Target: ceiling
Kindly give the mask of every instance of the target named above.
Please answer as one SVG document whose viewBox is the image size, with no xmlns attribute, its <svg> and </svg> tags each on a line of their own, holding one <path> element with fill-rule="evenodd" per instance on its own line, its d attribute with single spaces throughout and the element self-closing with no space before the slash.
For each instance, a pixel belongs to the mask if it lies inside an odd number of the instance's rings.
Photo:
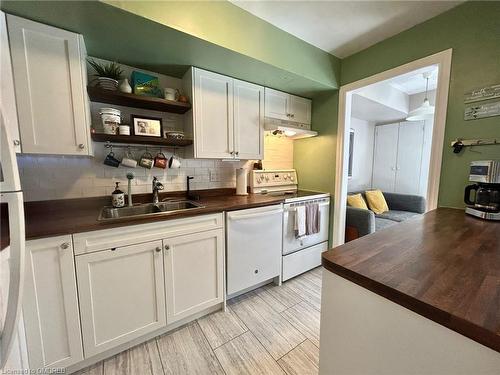
<svg viewBox="0 0 500 375">
<path fill-rule="evenodd" d="M 258 17 L 291 34 L 315 46 L 340 58 L 344 58 L 414 26 L 458 5 L 463 1 L 326 1 L 302 0 L 298 1 L 262 0 L 253 1 L 243 0 L 230 0 L 236 5 Z"/>
<path fill-rule="evenodd" d="M 351 112 L 351 116 L 363 120 L 378 123 L 387 123 L 399 121 L 404 119 L 407 117 L 407 113 L 395 109 L 370 99 L 357 94 L 354 94 L 352 98 Z"/>
<path fill-rule="evenodd" d="M 402 120 L 406 117 L 410 108 L 409 96 L 424 92 L 426 87 L 426 82 L 422 74 L 429 74 L 429 84 L 428 91 L 435 90 L 437 86 L 438 68 L 435 64 L 380 82 L 365 87 L 354 94 L 352 98 L 351 115 L 356 118 L 377 123 L 385 123 Z M 396 95 L 399 90 L 403 95 L 408 98 L 404 104 L 400 94 Z"/>
<path fill-rule="evenodd" d="M 424 73 L 430 74 L 429 79 L 428 89 L 429 91 L 437 89 L 438 71 L 437 66 L 430 66 L 432 67 L 425 68 L 412 72 L 408 74 L 395 77 L 388 81 L 387 83 L 391 86 L 409 95 L 418 94 L 416 93 L 424 92 L 426 88 L 426 81 L 423 76 L 423 72 Z"/>
</svg>

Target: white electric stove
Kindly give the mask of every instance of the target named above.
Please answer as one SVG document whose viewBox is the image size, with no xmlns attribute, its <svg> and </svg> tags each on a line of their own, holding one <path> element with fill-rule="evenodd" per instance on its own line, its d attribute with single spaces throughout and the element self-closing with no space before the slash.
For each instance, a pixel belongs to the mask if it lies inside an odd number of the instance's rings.
<svg viewBox="0 0 500 375">
<path fill-rule="evenodd" d="M 293 168 L 286 170 L 251 170 L 250 175 L 250 192 L 256 194 L 263 194 L 284 196 L 285 200 L 283 217 L 282 274 L 282 280 L 284 281 L 316 267 L 321 265 L 321 253 L 328 249 L 329 217 L 330 195 L 327 193 L 299 190 L 297 174 Z M 320 228 L 318 233 L 296 239 L 294 228 L 295 218 L 295 207 L 308 204 L 318 204 L 320 212 Z"/>
</svg>

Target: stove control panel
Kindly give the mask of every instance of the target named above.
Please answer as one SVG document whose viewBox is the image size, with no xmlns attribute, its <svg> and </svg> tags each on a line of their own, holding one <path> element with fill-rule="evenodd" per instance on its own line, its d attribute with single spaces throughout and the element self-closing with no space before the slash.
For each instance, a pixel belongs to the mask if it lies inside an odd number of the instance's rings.
<svg viewBox="0 0 500 375">
<path fill-rule="evenodd" d="M 294 169 L 288 170 L 254 170 L 250 171 L 250 187 L 252 192 L 261 192 L 265 190 L 270 191 L 277 191 L 289 189 L 296 189 L 297 185 L 297 175 Z"/>
</svg>

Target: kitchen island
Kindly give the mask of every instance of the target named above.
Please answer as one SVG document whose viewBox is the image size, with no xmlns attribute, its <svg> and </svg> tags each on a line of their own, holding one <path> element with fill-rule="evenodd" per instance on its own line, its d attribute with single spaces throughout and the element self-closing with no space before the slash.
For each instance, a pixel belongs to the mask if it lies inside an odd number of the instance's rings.
<svg viewBox="0 0 500 375">
<path fill-rule="evenodd" d="M 485 221 L 465 215 L 463 210 L 440 208 L 426 214 L 335 248 L 324 253 L 322 261 L 324 268 L 322 296 L 320 374 L 500 374 L 500 223 Z"/>
</svg>

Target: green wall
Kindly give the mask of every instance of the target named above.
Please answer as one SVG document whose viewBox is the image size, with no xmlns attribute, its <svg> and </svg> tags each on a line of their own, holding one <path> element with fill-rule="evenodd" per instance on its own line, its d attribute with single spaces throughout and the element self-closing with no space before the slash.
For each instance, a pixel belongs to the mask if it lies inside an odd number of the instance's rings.
<svg viewBox="0 0 500 375">
<path fill-rule="evenodd" d="M 306 78 L 328 85 L 332 88 L 338 88 L 336 69 L 332 67 L 337 64 L 338 59 L 329 54 L 278 28 L 227 1 L 121 1 L 103 0 L 108 4 L 175 29 L 220 46 L 254 58 Z"/>
<path fill-rule="evenodd" d="M 445 133 L 445 139 L 439 197 L 439 206 L 463 207 L 463 191 L 467 181 L 469 161 L 500 158 L 500 146 L 482 146 L 471 149 L 467 148 L 460 154 L 454 154 L 449 144 L 454 138 L 485 138 L 500 137 L 500 117 L 470 121 L 463 121 L 464 111 L 463 95 L 468 90 L 490 84 L 500 83 L 500 2 L 468 2 L 358 53 L 342 60 L 341 65 L 341 83 L 346 84 L 449 48 L 453 48 L 452 65 Z M 319 172 L 315 179 L 319 187 L 322 182 Z"/>
<path fill-rule="evenodd" d="M 335 161 L 338 108 L 338 91 L 332 91 L 316 95 L 313 101 L 312 122 L 314 130 L 318 131 L 319 135 L 316 137 L 303 139 L 294 141 L 294 166 L 298 171 L 300 189 L 322 191 L 334 193 Z"/>
<path fill-rule="evenodd" d="M 228 2 L 148 2 L 136 1 L 108 4 L 96 1 L 2 1 L 0 6 L 5 12 L 83 34 L 89 55 L 120 62 L 128 65 L 179 77 L 192 65 L 281 90 L 309 97 L 317 93 L 338 88 L 340 65 L 339 59 L 253 16 Z"/>
</svg>

